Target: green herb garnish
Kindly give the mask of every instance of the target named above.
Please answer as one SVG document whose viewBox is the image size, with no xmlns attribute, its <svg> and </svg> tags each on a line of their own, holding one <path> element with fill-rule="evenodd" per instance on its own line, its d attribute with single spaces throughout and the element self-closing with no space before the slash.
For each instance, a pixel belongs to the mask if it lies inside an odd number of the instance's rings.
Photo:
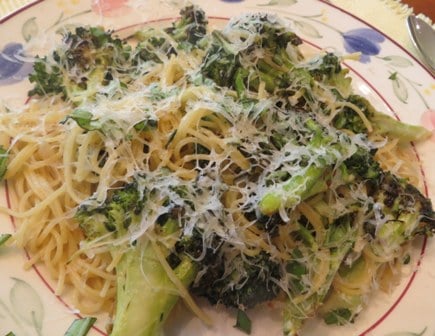
<svg viewBox="0 0 435 336">
<path fill-rule="evenodd" d="M 251 321 L 246 312 L 238 308 L 236 320 L 236 325 L 235 323 L 234 327 L 240 330 L 249 335 L 251 334 Z"/>
</svg>

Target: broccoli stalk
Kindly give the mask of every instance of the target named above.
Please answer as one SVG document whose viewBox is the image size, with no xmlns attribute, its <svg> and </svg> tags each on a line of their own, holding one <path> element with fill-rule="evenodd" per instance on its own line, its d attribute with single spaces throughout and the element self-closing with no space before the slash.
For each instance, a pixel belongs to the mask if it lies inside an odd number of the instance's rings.
<svg viewBox="0 0 435 336">
<path fill-rule="evenodd" d="M 404 123 L 385 114 L 378 112 L 374 112 L 370 119 L 373 124 L 374 129 L 377 133 L 386 135 L 386 136 L 398 139 L 401 143 L 418 142 L 426 140 L 432 136 L 432 132 L 421 126 L 416 125 L 412 125 Z"/>
<path fill-rule="evenodd" d="M 290 297 L 284 310 L 284 334 L 290 336 L 296 336 L 307 316 L 311 316 L 321 305 L 329 291 L 333 280 L 343 260 L 351 249 L 357 238 L 357 230 L 354 224 L 354 215 L 350 213 L 337 218 L 329 227 L 327 233 L 327 237 L 323 245 L 318 247 L 318 251 L 328 251 L 329 255 L 329 262 L 328 273 L 322 286 L 303 300 L 297 303 L 294 302 L 294 297 Z M 292 274 L 300 277 L 300 274 L 294 272 L 295 267 L 287 268 L 287 271 L 293 271 Z M 290 292 L 290 295 L 295 297 L 301 293 Z"/>
<path fill-rule="evenodd" d="M 312 135 L 311 139 L 307 146 L 314 150 L 322 149 L 323 154 L 318 157 L 316 161 L 302 170 L 300 174 L 293 175 L 286 181 L 279 183 L 273 187 L 269 187 L 263 195 L 259 203 L 259 209 L 262 214 L 270 216 L 279 211 L 280 207 L 292 208 L 302 201 L 318 193 L 327 189 L 326 178 L 332 167 L 332 163 L 336 162 L 336 153 L 345 150 L 339 143 L 332 143 L 331 137 L 324 134 L 324 128 L 314 120 L 310 119 L 305 122 L 307 129 Z"/>
<path fill-rule="evenodd" d="M 404 144 L 411 142 L 415 142 L 422 141 L 429 138 L 432 133 L 428 130 L 421 126 L 407 124 L 400 121 L 378 111 L 377 111 L 369 101 L 363 97 L 358 95 L 351 95 L 345 100 L 359 108 L 371 123 L 373 128 L 373 132 L 397 139 Z M 348 129 L 355 133 L 367 133 L 368 131 L 364 123 L 359 115 L 355 111 L 348 107 L 345 107 L 342 112 L 335 116 L 332 124 L 339 129 Z"/>
<path fill-rule="evenodd" d="M 170 279 L 164 267 L 156 256 L 153 244 L 148 240 L 141 237 L 130 244 L 112 244 L 112 241 L 128 240 L 128 234 L 139 225 L 145 200 L 144 191 L 139 189 L 139 185 L 136 181 L 114 191 L 112 195 L 102 205 L 92 208 L 86 205 L 80 206 L 76 214 L 79 224 L 88 240 L 106 240 L 111 245 L 110 252 L 116 255 L 122 252 L 122 256 L 116 267 L 117 291 L 115 315 L 112 336 L 127 335 L 149 336 L 160 334 L 165 321 L 178 299 L 177 289 Z M 172 270 L 181 283 L 187 287 L 194 279 L 198 271 L 197 266 L 191 259 L 183 256 L 179 264 Z M 169 217 L 162 225 L 157 225 L 155 229 L 157 235 L 162 238 L 178 234 L 180 228 L 178 222 Z M 167 257 L 170 253 L 169 246 L 159 247 Z"/>
<path fill-rule="evenodd" d="M 313 191 L 320 192 L 323 188 L 323 184 L 322 177 L 327 170 L 325 166 L 319 166 L 311 165 L 306 169 L 302 175 L 297 175 L 293 176 L 276 190 L 267 191 L 261 199 L 259 204 L 259 208 L 262 214 L 269 216 L 279 211 L 282 205 L 288 208 L 292 208 L 305 199 L 313 195 Z"/>
<path fill-rule="evenodd" d="M 172 283 L 157 257 L 151 244 L 144 242 L 132 247 L 126 251 L 116 268 L 117 278 L 117 299 L 114 324 L 111 336 L 132 335 L 149 336 L 161 334 L 162 328 L 169 314 L 179 298 L 176 286 Z M 188 258 L 184 258 L 181 262 L 173 271 L 182 284 L 188 287 L 197 274 L 197 266 Z"/>
</svg>

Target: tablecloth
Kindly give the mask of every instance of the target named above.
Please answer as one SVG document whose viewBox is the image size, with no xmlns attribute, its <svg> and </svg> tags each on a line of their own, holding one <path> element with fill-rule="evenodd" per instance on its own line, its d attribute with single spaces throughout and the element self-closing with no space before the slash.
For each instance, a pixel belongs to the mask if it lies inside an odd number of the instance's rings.
<svg viewBox="0 0 435 336">
<path fill-rule="evenodd" d="M 418 58 L 420 58 L 418 52 L 413 45 L 409 37 L 406 26 L 406 17 L 413 12 L 413 9 L 402 3 L 398 0 L 329 0 L 330 3 L 347 11 L 369 23 L 385 34 L 392 38 Z M 29 3 L 35 0 L 0 0 L 0 18 Z M 419 14 L 424 20 L 432 24 L 429 18 Z"/>
</svg>

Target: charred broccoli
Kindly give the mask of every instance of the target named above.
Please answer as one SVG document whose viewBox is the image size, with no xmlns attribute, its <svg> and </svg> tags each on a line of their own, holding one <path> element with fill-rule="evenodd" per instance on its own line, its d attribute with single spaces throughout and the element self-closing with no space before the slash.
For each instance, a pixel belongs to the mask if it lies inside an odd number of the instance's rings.
<svg viewBox="0 0 435 336">
<path fill-rule="evenodd" d="M 111 196 L 101 205 L 93 206 L 82 204 L 75 215 L 88 241 L 106 241 L 112 245 L 110 252 L 114 254 L 123 254 L 116 267 L 117 288 L 116 307 L 112 336 L 125 335 L 156 335 L 160 333 L 164 322 L 172 308 L 178 300 L 177 289 L 173 283 L 156 255 L 155 247 L 150 241 L 138 238 L 132 240 L 132 234 L 140 225 L 143 207 L 147 199 L 147 195 L 136 181 L 114 190 Z M 188 258 L 182 257 L 172 272 L 186 288 L 194 279 L 197 273 L 197 265 Z M 155 234 L 161 237 L 166 237 L 176 234 L 180 229 L 177 220 L 168 216 L 164 223 L 157 225 Z M 169 255 L 169 250 L 165 247 L 159 247 L 165 255 Z"/>
<path fill-rule="evenodd" d="M 198 295 L 206 297 L 212 304 L 222 303 L 226 306 L 244 309 L 251 308 L 260 303 L 271 300 L 277 296 L 279 292 L 279 286 L 272 279 L 276 280 L 280 278 L 280 269 L 279 264 L 273 261 L 270 255 L 265 252 L 261 252 L 255 256 L 245 256 L 239 253 L 232 257 L 230 253 L 220 255 L 215 257 L 212 263 L 207 264 L 206 273 L 196 282 L 192 285 L 193 292 Z"/>
<path fill-rule="evenodd" d="M 180 18 L 173 22 L 172 26 L 164 30 L 173 38 L 173 39 L 179 43 L 181 47 L 189 49 L 199 44 L 206 34 L 208 21 L 205 14 L 203 10 L 196 6 L 191 5 L 183 8 L 180 12 Z"/>
<path fill-rule="evenodd" d="M 30 82 L 34 84 L 34 88 L 27 94 L 32 95 L 62 94 L 63 98 L 78 104 L 93 98 L 98 94 L 102 87 L 106 86 L 115 78 L 122 82 L 128 79 L 123 74 L 129 63 L 131 48 L 126 42 L 113 36 L 112 32 L 106 31 L 100 27 L 77 27 L 74 32 L 66 32 L 63 36 L 62 45 L 55 50 L 51 55 L 42 58 L 38 58 L 34 65 L 34 71 L 29 77 Z"/>
<path fill-rule="evenodd" d="M 267 14 L 252 14 L 230 22 L 223 31 L 213 31 L 209 48 L 202 67 L 202 73 L 207 77 L 215 81 L 218 85 L 235 88 L 240 95 L 248 88 L 257 89 L 261 81 L 266 82 L 266 89 L 271 92 L 278 88 L 289 86 L 289 71 L 293 68 L 295 60 L 301 57 L 294 47 L 303 42 L 295 33 L 288 31 L 283 23 L 278 21 L 274 16 Z M 291 55 L 286 49 L 289 45 L 293 47 Z"/>
</svg>

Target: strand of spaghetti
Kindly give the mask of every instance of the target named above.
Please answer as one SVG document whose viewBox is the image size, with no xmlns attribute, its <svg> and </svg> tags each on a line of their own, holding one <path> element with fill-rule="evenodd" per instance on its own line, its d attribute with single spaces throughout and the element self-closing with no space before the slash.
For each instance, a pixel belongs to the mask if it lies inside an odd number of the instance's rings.
<svg viewBox="0 0 435 336">
<path fill-rule="evenodd" d="M 193 136 L 203 142 L 207 144 L 206 147 L 210 149 L 212 149 L 217 153 L 221 153 L 226 147 L 225 140 L 219 137 L 211 131 L 203 128 L 199 130 L 198 130 L 191 128 L 187 130 L 186 129 L 186 134 L 189 134 Z"/>
<path fill-rule="evenodd" d="M 183 116 L 178 125 L 176 133 L 173 139 L 173 143 L 176 143 L 186 136 L 188 130 L 199 126 L 200 119 L 208 115 L 214 113 L 208 109 L 202 108 L 194 108 L 189 111 Z"/>
<path fill-rule="evenodd" d="M 59 269 L 59 273 L 57 274 L 58 278 L 58 280 L 56 283 L 55 291 L 55 295 L 59 296 L 60 295 L 64 292 L 65 289 L 66 273 L 67 272 L 66 267 L 60 267 Z"/>
<path fill-rule="evenodd" d="M 74 166 L 75 168 L 74 156 L 76 144 L 76 136 L 82 133 L 82 130 L 78 127 L 73 127 L 68 133 L 65 140 L 64 150 L 63 157 L 63 168 L 65 180 L 64 183 L 66 191 L 74 201 L 79 205 L 84 198 L 76 193 L 76 190 L 73 185 L 73 174 L 72 170 Z"/>
<path fill-rule="evenodd" d="M 156 242 L 152 239 L 149 240 L 153 249 L 158 260 L 168 276 L 171 281 L 179 291 L 179 295 L 183 298 L 187 305 L 197 317 L 201 319 L 206 325 L 211 326 L 212 324 L 210 317 L 205 314 L 194 301 L 186 288 L 176 276 L 171 268 L 167 262 Z"/>
<path fill-rule="evenodd" d="M 161 83 L 162 81 L 163 86 L 168 86 L 172 85 L 184 75 L 184 74 L 183 70 L 176 57 L 172 56 L 166 64 L 165 64 L 161 78 Z"/>
<path fill-rule="evenodd" d="M 315 230 L 315 238 L 318 243 L 321 244 L 325 241 L 326 231 L 323 222 L 322 217 L 306 202 L 301 202 L 297 207 L 297 208 L 308 220 Z"/>
<path fill-rule="evenodd" d="M 181 161 L 174 163 L 180 166 L 184 166 L 187 163 L 193 161 L 197 162 L 200 161 L 211 161 L 210 159 L 210 155 L 208 154 L 192 154 L 188 155 L 184 155 L 180 160 Z"/>
<path fill-rule="evenodd" d="M 95 298 L 99 298 L 100 296 L 100 289 L 92 287 L 89 283 L 89 280 L 94 278 L 86 274 L 84 278 L 83 276 L 81 267 L 76 267 L 72 268 L 71 266 L 70 271 L 71 271 L 70 276 L 74 284 L 74 286 L 79 293 L 85 297 L 87 296 Z M 100 300 L 96 300 L 97 302 Z"/>
<path fill-rule="evenodd" d="M 33 135 L 27 134 L 28 130 L 28 126 L 27 129 L 10 131 L 10 130 L 4 131 L 10 133 L 12 139 L 10 148 L 12 148 L 15 142 L 25 143 L 32 144 L 37 144 L 41 143 L 41 139 L 44 138 L 44 142 L 51 144 L 57 144 L 62 142 L 65 134 L 50 134 L 50 136 L 47 136 L 38 132 Z"/>
<path fill-rule="evenodd" d="M 198 173 L 193 169 L 188 169 L 181 167 L 178 165 L 170 161 L 166 162 L 167 167 L 173 171 L 175 175 L 179 177 L 187 180 L 191 180 L 195 178 L 196 177 Z"/>
<path fill-rule="evenodd" d="M 245 170 L 249 170 L 251 165 L 248 159 L 235 147 L 231 146 L 229 152 L 229 154 L 231 158 L 241 169 Z"/>
<path fill-rule="evenodd" d="M 178 161 L 182 159 L 182 151 L 183 147 L 190 145 L 194 147 L 198 144 L 206 148 L 210 149 L 209 147 L 209 143 L 195 137 L 191 136 L 187 136 L 179 141 L 178 142 L 174 147 L 172 153 L 173 153 L 174 161 Z"/>
<path fill-rule="evenodd" d="M 94 149 L 103 147 L 102 140 L 98 132 L 90 132 L 84 136 L 78 136 L 76 141 L 80 144 L 77 151 L 77 163 L 76 168 L 74 174 L 74 179 L 78 182 L 82 182 L 86 180 L 88 175 L 92 172 L 97 173 L 101 170 L 98 165 L 98 161 L 92 165 L 89 159 L 89 153 L 95 153 L 96 155 L 100 152 Z M 97 163 L 97 165 L 94 164 Z"/>
<path fill-rule="evenodd" d="M 116 275 L 112 272 L 108 272 L 100 268 L 99 262 L 94 259 L 93 263 L 94 262 L 97 263 L 97 266 L 90 264 L 83 259 L 78 257 L 75 264 L 79 267 L 83 269 L 82 270 L 88 274 L 91 274 L 106 279 L 110 279 L 111 281 L 115 281 L 116 279 Z"/>
<path fill-rule="evenodd" d="M 294 229 L 292 226 L 288 225 L 283 225 L 279 227 L 279 234 L 274 238 L 274 242 L 278 250 L 285 255 L 287 255 L 290 259 L 292 258 L 291 253 L 296 246 L 297 245 L 291 234 Z"/>
<path fill-rule="evenodd" d="M 29 188 L 33 191 L 34 195 L 38 195 L 38 199 L 43 199 L 47 197 L 51 194 L 52 194 L 54 190 L 53 189 L 49 184 L 49 180 L 45 178 L 41 178 L 41 175 L 36 172 L 32 170 L 28 170 L 25 174 L 25 178 L 27 183 L 28 188 Z M 54 186 L 55 189 L 59 186 Z"/>
<path fill-rule="evenodd" d="M 111 255 L 111 259 L 112 259 L 110 263 L 105 267 L 105 270 L 108 272 L 112 272 L 115 268 L 116 266 L 122 258 L 123 257 L 123 253 L 112 253 Z"/>
<path fill-rule="evenodd" d="M 34 265 L 39 261 L 43 259 L 42 258 L 41 255 L 46 252 L 42 249 L 41 249 L 34 251 L 32 249 L 31 253 L 30 258 L 24 262 L 24 269 L 28 269 Z"/>
<path fill-rule="evenodd" d="M 47 224 L 43 226 L 40 235 L 39 235 L 42 240 L 49 236 L 50 232 L 56 228 L 60 230 L 63 237 L 65 241 L 72 238 L 69 233 L 69 229 L 66 222 L 67 218 L 65 214 L 65 211 L 61 211 L 61 205 L 59 204 L 59 200 L 51 204 L 51 209 L 52 213 L 51 216 L 51 220 L 47 222 Z M 59 205 L 59 209 L 55 209 L 54 203 L 55 204 Z"/>
<path fill-rule="evenodd" d="M 44 253 L 42 255 L 41 253 L 41 258 L 44 263 L 44 264 L 50 275 L 53 279 L 57 279 L 57 275 L 59 266 L 58 264 L 54 263 L 51 257 L 57 246 L 56 241 L 55 239 L 51 239 L 49 240 L 42 243 L 44 243 L 43 248 Z"/>
<path fill-rule="evenodd" d="M 102 310 L 103 306 L 108 305 L 107 301 L 100 300 L 99 291 L 95 293 L 94 289 L 88 285 L 76 271 L 70 269 L 69 276 L 72 286 L 73 290 L 72 294 L 72 298 L 75 305 L 80 307 L 80 312 L 83 314 L 93 314 L 98 312 Z"/>
<path fill-rule="evenodd" d="M 373 132 L 373 128 L 370 121 L 367 118 L 364 113 L 357 105 L 353 104 L 354 103 L 339 101 L 341 102 L 336 102 L 337 109 L 338 108 L 342 109 L 346 107 L 347 107 L 351 109 L 358 114 L 358 115 L 361 119 L 367 129 L 368 133 L 372 133 Z"/>
<path fill-rule="evenodd" d="M 109 292 L 111 287 L 113 287 L 113 280 L 105 279 L 105 280 L 102 287 L 101 288 L 99 296 L 103 298 L 111 294 Z"/>
<path fill-rule="evenodd" d="M 34 143 L 35 144 L 31 144 L 27 145 L 17 153 L 14 153 L 14 155 L 8 164 L 8 170 L 7 170 L 5 175 L 5 179 L 10 179 L 23 169 L 23 165 L 24 167 L 28 162 L 30 157 L 36 152 L 38 148 L 38 144 Z"/>
<path fill-rule="evenodd" d="M 312 271 L 314 272 L 314 276 L 311 278 L 310 287 L 308 292 L 294 298 L 293 299 L 293 303 L 298 304 L 304 301 L 309 297 L 318 291 L 326 281 L 330 268 L 331 257 L 330 254 L 329 249 L 320 249 L 316 254 L 316 258 L 318 262 L 315 267 Z"/>
<path fill-rule="evenodd" d="M 46 198 L 30 209 L 24 212 L 16 211 L 14 211 L 8 208 L 4 207 L 0 207 L 0 210 L 16 218 L 24 218 L 32 216 L 36 214 L 41 211 L 45 210 L 50 204 L 52 202 L 62 194 L 66 192 L 66 187 L 67 186 L 63 185 L 56 190 L 55 190 Z"/>
<path fill-rule="evenodd" d="M 51 231 L 50 238 L 52 242 L 52 248 L 50 252 L 45 249 L 47 252 L 45 255 L 47 262 L 54 265 L 62 262 L 62 260 L 66 260 L 67 259 L 62 257 L 64 257 L 63 251 L 63 247 L 67 242 L 62 239 L 61 234 L 56 230 L 59 230 L 59 227 L 56 227 L 56 229 Z M 41 243 L 45 242 L 41 240 Z"/>
<path fill-rule="evenodd" d="M 118 153 L 115 148 L 114 148 L 107 152 L 108 154 L 100 173 L 99 180 L 98 184 L 94 193 L 95 199 L 102 203 L 106 198 L 107 192 L 112 186 L 113 181 L 116 181 L 120 177 L 123 179 L 122 173 L 121 176 L 117 176 L 116 171 L 116 165 L 119 159 Z"/>
<path fill-rule="evenodd" d="M 225 134 L 228 128 L 230 126 L 217 115 L 213 114 L 213 115 L 208 116 L 207 120 L 202 119 L 200 122 L 199 126 L 203 128 L 207 128 L 214 131 L 214 132 L 218 134 Z"/>
<path fill-rule="evenodd" d="M 372 247 L 369 243 L 365 248 L 364 247 L 363 254 L 372 260 L 379 263 L 383 263 L 388 262 L 393 260 L 399 255 L 400 251 L 398 250 L 396 251 L 392 254 L 386 254 L 382 253 L 382 255 L 379 255 L 374 252 Z"/>
<path fill-rule="evenodd" d="M 205 142 L 209 143 L 208 148 L 213 148 L 217 153 L 221 153 L 226 147 L 233 162 L 243 169 L 249 169 L 250 165 L 249 161 L 234 147 L 227 147 L 224 140 L 215 135 L 214 133 L 209 130 L 205 129 L 201 129 L 201 132 L 197 131 L 193 129 L 190 129 L 186 132 L 200 139 Z M 213 146 L 210 145 L 213 144 Z"/>
</svg>

